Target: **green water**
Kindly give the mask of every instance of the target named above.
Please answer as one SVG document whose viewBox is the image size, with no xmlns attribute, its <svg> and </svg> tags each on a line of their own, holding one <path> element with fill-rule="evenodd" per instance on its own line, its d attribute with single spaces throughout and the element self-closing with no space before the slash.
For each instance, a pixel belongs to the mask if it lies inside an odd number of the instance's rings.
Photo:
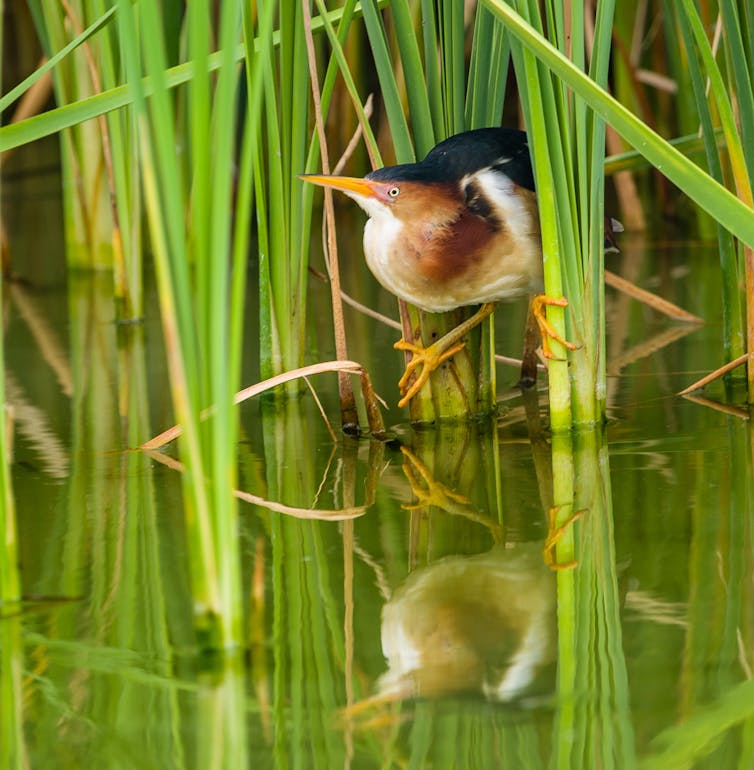
<svg viewBox="0 0 754 770">
<path fill-rule="evenodd" d="M 645 239 L 626 238 L 608 266 L 706 318 L 704 327 L 682 327 L 608 289 L 609 425 L 556 444 L 556 455 L 573 473 L 577 519 L 568 530 L 578 567 L 552 571 L 542 555 L 552 502 L 551 445 L 537 423 L 547 417 L 544 390 L 526 411 L 510 367 L 498 369 L 501 411 L 496 422 L 413 432 L 395 406 L 385 416 L 396 438 L 386 443 L 331 438 L 311 396 L 281 404 L 261 399 L 241 406 L 240 485 L 257 503 L 241 502 L 239 527 L 247 601 L 247 647 L 227 660 L 198 650 L 194 633 L 178 473 L 129 448 L 173 424 L 154 288 L 149 286 L 148 316 L 140 326 L 115 326 L 108 275 L 64 277 L 55 229 L 56 196 L 22 189 L 10 202 L 13 263 L 22 281 L 5 287 L 6 386 L 15 417 L 14 478 L 25 603 L 22 613 L 0 619 L 1 758 L 8 768 L 661 768 L 754 768 L 754 586 L 751 428 L 748 419 L 679 398 L 674 393 L 723 361 L 715 246 L 669 239 L 664 232 Z M 351 357 L 368 364 L 378 391 L 394 405 L 400 360 L 391 347 L 395 332 L 347 310 Z M 330 358 L 326 288 L 312 278 L 312 360 Z M 345 287 L 359 299 L 394 314 L 393 303 L 363 272 L 355 245 Z M 497 313 L 497 350 L 517 356 L 525 307 L 513 306 Z M 334 377 L 314 382 L 328 415 L 337 415 Z M 245 385 L 258 377 L 251 341 Z M 252 296 L 249 302 L 248 340 L 257 339 Z M 725 401 L 721 385 L 706 395 Z M 517 662 L 517 684 L 506 679 Z"/>
</svg>

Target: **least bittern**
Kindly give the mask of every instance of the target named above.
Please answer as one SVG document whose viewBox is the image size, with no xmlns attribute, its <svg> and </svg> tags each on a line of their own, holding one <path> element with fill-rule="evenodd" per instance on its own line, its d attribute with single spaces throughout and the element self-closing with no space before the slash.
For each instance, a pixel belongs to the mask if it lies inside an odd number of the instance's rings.
<svg viewBox="0 0 754 770">
<path fill-rule="evenodd" d="M 398 405 L 403 406 L 421 389 L 432 371 L 462 348 L 464 335 L 493 312 L 496 302 L 543 291 L 543 258 L 535 187 L 526 134 L 516 129 L 484 128 L 457 134 L 435 146 L 421 162 L 384 167 L 359 178 L 338 176 L 302 175 L 303 180 L 342 191 L 357 202 L 369 215 L 364 231 L 364 248 L 367 264 L 379 282 L 394 295 L 426 311 L 439 314 L 463 306 L 482 305 L 473 316 L 425 349 L 402 339 L 395 346 L 413 355 L 399 384 L 403 397 Z M 537 294 L 530 305 L 541 334 L 543 355 L 551 359 L 550 337 L 571 349 L 577 347 L 557 334 L 545 317 L 545 305 L 566 306 L 566 299 Z M 530 368 L 523 380 L 532 378 Z"/>
</svg>

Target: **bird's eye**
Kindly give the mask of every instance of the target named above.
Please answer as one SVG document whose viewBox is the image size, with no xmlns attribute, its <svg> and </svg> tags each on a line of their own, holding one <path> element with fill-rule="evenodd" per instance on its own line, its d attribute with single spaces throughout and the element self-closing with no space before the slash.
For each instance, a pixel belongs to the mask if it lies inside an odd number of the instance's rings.
<svg viewBox="0 0 754 770">
<path fill-rule="evenodd" d="M 389 197 L 394 198 L 395 198 L 399 195 L 400 191 L 399 187 L 396 186 L 389 188 L 388 193 Z"/>
</svg>

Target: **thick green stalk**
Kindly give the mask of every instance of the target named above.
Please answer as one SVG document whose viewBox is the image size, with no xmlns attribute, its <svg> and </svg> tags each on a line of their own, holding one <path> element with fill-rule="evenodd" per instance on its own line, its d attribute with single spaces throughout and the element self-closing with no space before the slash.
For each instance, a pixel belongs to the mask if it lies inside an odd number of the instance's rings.
<svg viewBox="0 0 754 770">
<path fill-rule="evenodd" d="M 558 759 L 570 758 L 570 767 L 634 768 L 636 763 L 625 655 L 623 649 L 621 621 L 621 601 L 616 562 L 608 454 L 602 427 L 577 432 L 573 436 L 573 468 L 578 484 L 574 491 L 573 511 L 582 511 L 581 518 L 569 526 L 577 531 L 578 550 L 575 555 L 578 561 L 569 578 L 559 575 L 559 618 L 574 629 L 566 631 L 575 643 L 569 663 L 575 664 L 575 690 L 561 693 L 575 708 L 574 733 L 570 747 L 563 745 L 566 755 Z M 573 585 L 575 592 L 572 617 L 560 613 L 561 581 Z M 591 698 L 578 697 L 585 692 L 591 693 Z M 559 622 L 559 635 L 565 629 Z M 559 669 L 565 660 L 559 657 Z"/>
<path fill-rule="evenodd" d="M 234 314 L 242 321 L 244 292 L 240 291 L 231 294 L 231 266 L 233 222 L 232 212 L 236 155 L 234 138 L 237 121 L 237 73 L 232 52 L 241 19 L 241 4 L 225 3 L 220 21 L 220 44 L 226 54 L 216 87 L 214 113 L 211 120 L 213 148 L 228 148 L 215 159 L 213 181 L 214 196 L 210 248 L 202 255 L 213 267 L 211 347 L 204 355 L 213 361 L 213 370 L 208 374 L 212 387 L 212 403 L 218 406 L 214 436 L 214 513 L 217 558 L 227 562 L 221 572 L 221 586 L 224 612 L 230 615 L 230 637 L 235 645 L 242 642 L 243 608 L 240 555 L 238 536 L 238 503 L 233 491 L 237 486 L 237 464 L 238 412 L 233 400 L 240 383 L 240 350 L 242 346 L 242 335 L 230 336 Z M 239 233 L 238 253 L 247 253 L 248 234 L 248 230 Z M 246 175 L 238 179 L 239 184 L 249 187 L 251 181 L 249 168 Z M 239 304 L 238 308 L 228 307 L 228 300 L 233 295 Z M 228 366 L 234 359 L 236 363 L 235 371 Z M 226 255 L 225 259 L 217 259 L 218 254 Z M 236 345 L 236 351 L 231 350 L 230 343 Z"/>
<path fill-rule="evenodd" d="M 564 569 L 557 572 L 557 606 L 558 652 L 557 686 L 560 705 L 553 740 L 556 759 L 552 766 L 564 770 L 571 768 L 571 751 L 578 720 L 577 710 L 579 637 L 578 633 L 579 603 L 574 570 Z M 553 503 L 556 513 L 556 526 L 562 526 L 574 512 L 574 452 L 572 435 L 562 431 L 552 435 L 552 461 Z M 570 525 L 556 546 L 557 563 L 569 563 L 576 559 L 574 528 Z"/>
<path fill-rule="evenodd" d="M 418 157 L 423 157 L 437 142 L 432 122 L 428 92 L 417 39 L 411 19 L 411 14 L 407 0 L 398 0 L 391 3 L 395 30 L 405 77 L 409 113 L 412 117 L 413 133 L 413 142 Z"/>
<path fill-rule="evenodd" d="M 466 97 L 465 125 L 479 127 L 501 125 L 503 104 L 510 52 L 510 42 L 500 21 L 485 6 L 479 6 L 476 13 Z M 495 73 L 494 77 L 489 77 L 490 73 Z"/>
<path fill-rule="evenodd" d="M 103 135 L 105 154 L 104 161 L 109 164 L 108 179 L 110 189 L 113 230 L 112 237 L 113 247 L 114 293 L 118 303 L 118 315 L 120 319 L 132 320 L 143 316 L 142 216 L 139 171 L 136 148 L 136 127 L 133 109 L 129 107 L 121 111 L 108 113 L 99 125 Z M 98 37 L 100 89 L 107 90 L 121 85 L 123 77 L 120 49 L 129 43 L 119 36 L 120 28 L 116 25 L 108 25 Z M 118 7 L 110 0 L 89 0 L 88 17 L 106 18 Z"/>
<path fill-rule="evenodd" d="M 527 51 L 516 44 L 513 48 L 513 58 L 519 81 L 519 90 L 531 146 L 545 151 L 533 151 L 533 162 L 539 200 L 556 201 L 556 192 L 551 160 L 547 151 L 548 143 L 543 99 L 552 93 L 547 91 L 540 75 L 536 59 Z M 567 364 L 562 346 L 556 344 L 553 349 L 559 359 L 551 361 L 548 370 L 550 401 L 550 425 L 554 432 L 569 430 L 572 422 L 570 396 L 570 387 Z M 560 260 L 560 243 L 556 208 L 552 206 L 540 206 L 541 235 L 544 258 L 544 277 L 546 293 L 554 297 L 563 296 L 563 285 Z M 548 313 L 548 318 L 558 332 L 565 337 L 564 313 L 562 309 L 552 307 Z"/>
<path fill-rule="evenodd" d="M 383 23 L 375 0 L 365 0 L 362 4 L 364 22 L 367 32 L 380 84 L 384 104 L 389 124 L 397 161 L 401 163 L 415 162 L 416 156 L 403 109 L 392 60 Z"/>
<path fill-rule="evenodd" d="M 15 503 L 10 466 L 10 441 L 12 433 L 12 422 L 5 399 L 4 378 L 0 377 L 0 533 L 2 537 L 0 548 L 0 604 L 20 600 L 21 587 L 18 569 L 18 552 Z M 2 340 L 0 338 L 0 362 L 4 361 Z M 0 279 L 0 296 L 2 293 L 2 279 Z M 0 312 L 2 308 L 2 300 L 0 300 Z"/>
</svg>

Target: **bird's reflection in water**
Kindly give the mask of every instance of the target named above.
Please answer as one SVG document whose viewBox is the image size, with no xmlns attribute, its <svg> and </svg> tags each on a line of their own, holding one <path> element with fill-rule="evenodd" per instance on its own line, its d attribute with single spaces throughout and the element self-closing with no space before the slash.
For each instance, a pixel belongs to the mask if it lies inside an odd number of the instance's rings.
<svg viewBox="0 0 754 770">
<path fill-rule="evenodd" d="M 378 681 L 378 698 L 390 701 L 415 697 L 437 697 L 453 694 L 480 694 L 494 702 L 521 701 L 551 692 L 556 648 L 555 605 L 555 575 L 543 561 L 541 544 L 526 543 L 508 547 L 500 545 L 485 553 L 474 556 L 450 556 L 413 571 L 383 608 L 381 630 L 383 652 L 389 669 Z"/>
</svg>

